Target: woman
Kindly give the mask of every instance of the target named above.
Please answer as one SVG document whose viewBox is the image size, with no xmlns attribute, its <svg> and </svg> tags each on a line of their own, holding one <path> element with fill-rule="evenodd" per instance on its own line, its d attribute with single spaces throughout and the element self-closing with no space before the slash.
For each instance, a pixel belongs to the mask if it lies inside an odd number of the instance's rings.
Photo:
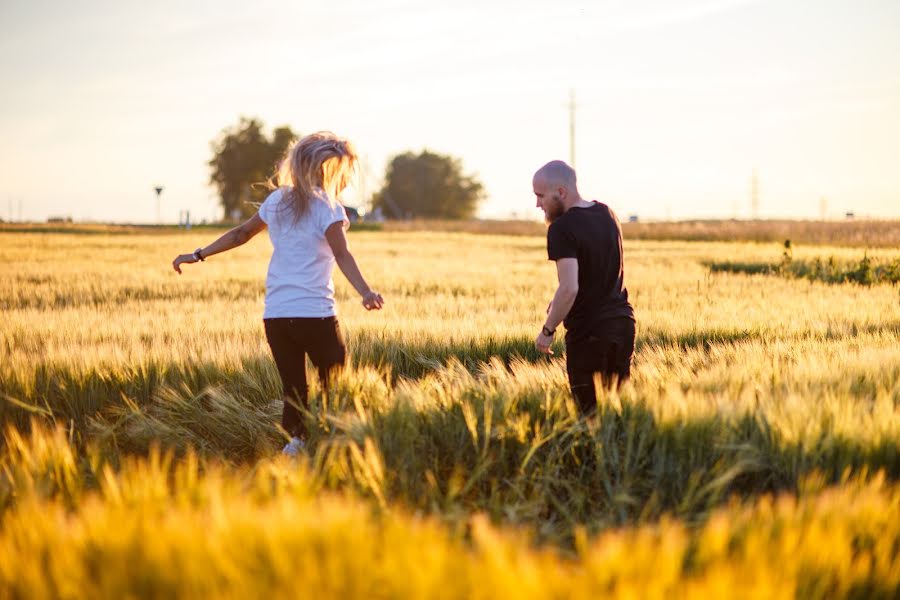
<svg viewBox="0 0 900 600">
<path fill-rule="evenodd" d="M 362 298 L 363 305 L 367 310 L 382 309 L 382 296 L 369 288 L 348 248 L 345 231 L 349 224 L 344 208 L 336 199 L 347 186 L 357 158 L 351 143 L 328 132 L 320 132 L 303 137 L 291 147 L 278 169 L 275 179 L 277 187 L 260 206 L 258 212 L 246 222 L 226 233 L 210 245 L 176 257 L 172 266 L 180 274 L 182 264 L 194 263 L 243 244 L 267 227 L 274 249 L 267 274 L 264 318 L 265 332 L 283 385 L 284 395 L 283 428 L 292 437 L 282 452 L 294 456 L 303 449 L 307 433 L 298 407 L 309 407 L 305 355 L 309 355 L 317 370 L 323 390 L 327 390 L 329 377 L 344 365 L 346 352 L 336 316 L 332 273 L 335 262 Z"/>
</svg>

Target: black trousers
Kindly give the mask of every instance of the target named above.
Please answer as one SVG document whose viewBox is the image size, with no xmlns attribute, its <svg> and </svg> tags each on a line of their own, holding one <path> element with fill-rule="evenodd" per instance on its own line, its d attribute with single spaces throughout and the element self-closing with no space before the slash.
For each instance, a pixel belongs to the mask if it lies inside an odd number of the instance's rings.
<svg viewBox="0 0 900 600">
<path fill-rule="evenodd" d="M 282 426 L 292 436 L 304 438 L 307 432 L 298 407 L 308 408 L 308 388 L 306 370 L 307 354 L 316 368 L 323 391 L 327 391 L 330 376 L 346 363 L 346 349 L 336 317 L 320 318 L 278 318 L 264 319 L 265 332 L 282 382 L 286 398 L 282 419 Z"/>
<path fill-rule="evenodd" d="M 581 335 L 577 332 L 569 331 L 566 342 L 566 365 L 571 391 L 581 414 L 586 416 L 594 412 L 597 405 L 595 383 L 595 374 L 600 374 L 602 385 L 608 389 L 619 386 L 630 378 L 630 370 L 635 338 L 635 322 L 628 317 L 605 320 L 601 326 L 589 334 Z"/>
</svg>

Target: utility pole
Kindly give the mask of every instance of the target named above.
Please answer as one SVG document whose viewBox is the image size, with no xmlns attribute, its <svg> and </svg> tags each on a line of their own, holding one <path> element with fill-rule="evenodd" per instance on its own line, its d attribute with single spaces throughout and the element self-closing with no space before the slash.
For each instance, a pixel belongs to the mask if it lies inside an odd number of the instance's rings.
<svg viewBox="0 0 900 600">
<path fill-rule="evenodd" d="M 9 221 L 13 223 L 13 216 L 14 218 L 13 209 L 13 201 L 11 197 L 8 200 L 8 209 Z"/>
<path fill-rule="evenodd" d="M 157 186 L 154 188 L 157 196 L 157 224 L 161 224 L 161 194 L 164 188 L 161 186 Z"/>
<path fill-rule="evenodd" d="M 18 218 L 19 222 L 23 222 L 22 205 L 23 205 L 21 197 L 18 200 Z"/>
<path fill-rule="evenodd" d="M 754 166 L 751 179 L 751 211 L 753 220 L 758 218 L 759 204 L 759 179 L 757 170 Z"/>
<path fill-rule="evenodd" d="M 820 200 L 820 213 L 822 221 L 827 220 L 827 208 L 828 206 L 826 197 L 822 196 Z"/>
<path fill-rule="evenodd" d="M 575 100 L 575 88 L 570 88 L 570 98 L 568 106 L 569 112 L 569 141 L 570 145 L 569 152 L 570 165 L 574 170 L 575 166 L 575 160 L 576 154 L 575 150 L 576 138 L 576 110 L 577 106 Z"/>
</svg>

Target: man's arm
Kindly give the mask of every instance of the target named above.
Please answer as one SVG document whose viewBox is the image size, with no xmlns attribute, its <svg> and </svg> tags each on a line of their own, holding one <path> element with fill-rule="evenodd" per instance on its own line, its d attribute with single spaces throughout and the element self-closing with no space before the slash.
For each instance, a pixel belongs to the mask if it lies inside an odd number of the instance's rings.
<svg viewBox="0 0 900 600">
<path fill-rule="evenodd" d="M 547 317 L 543 327 L 553 332 L 565 318 L 571 309 L 578 292 L 578 264 L 576 258 L 563 258 L 556 261 L 557 271 L 559 284 L 550 306 Z M 545 354 L 551 354 L 550 345 L 553 340 L 553 336 L 544 335 L 543 328 L 535 342 L 537 349 Z"/>
</svg>

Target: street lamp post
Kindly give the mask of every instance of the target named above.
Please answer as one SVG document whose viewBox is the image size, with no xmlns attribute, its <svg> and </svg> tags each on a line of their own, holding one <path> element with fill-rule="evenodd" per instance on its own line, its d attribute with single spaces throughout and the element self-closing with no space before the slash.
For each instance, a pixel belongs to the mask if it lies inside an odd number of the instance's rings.
<svg viewBox="0 0 900 600">
<path fill-rule="evenodd" d="M 161 224 L 161 194 L 164 188 L 161 186 L 157 186 L 154 188 L 157 196 L 157 224 Z"/>
</svg>

